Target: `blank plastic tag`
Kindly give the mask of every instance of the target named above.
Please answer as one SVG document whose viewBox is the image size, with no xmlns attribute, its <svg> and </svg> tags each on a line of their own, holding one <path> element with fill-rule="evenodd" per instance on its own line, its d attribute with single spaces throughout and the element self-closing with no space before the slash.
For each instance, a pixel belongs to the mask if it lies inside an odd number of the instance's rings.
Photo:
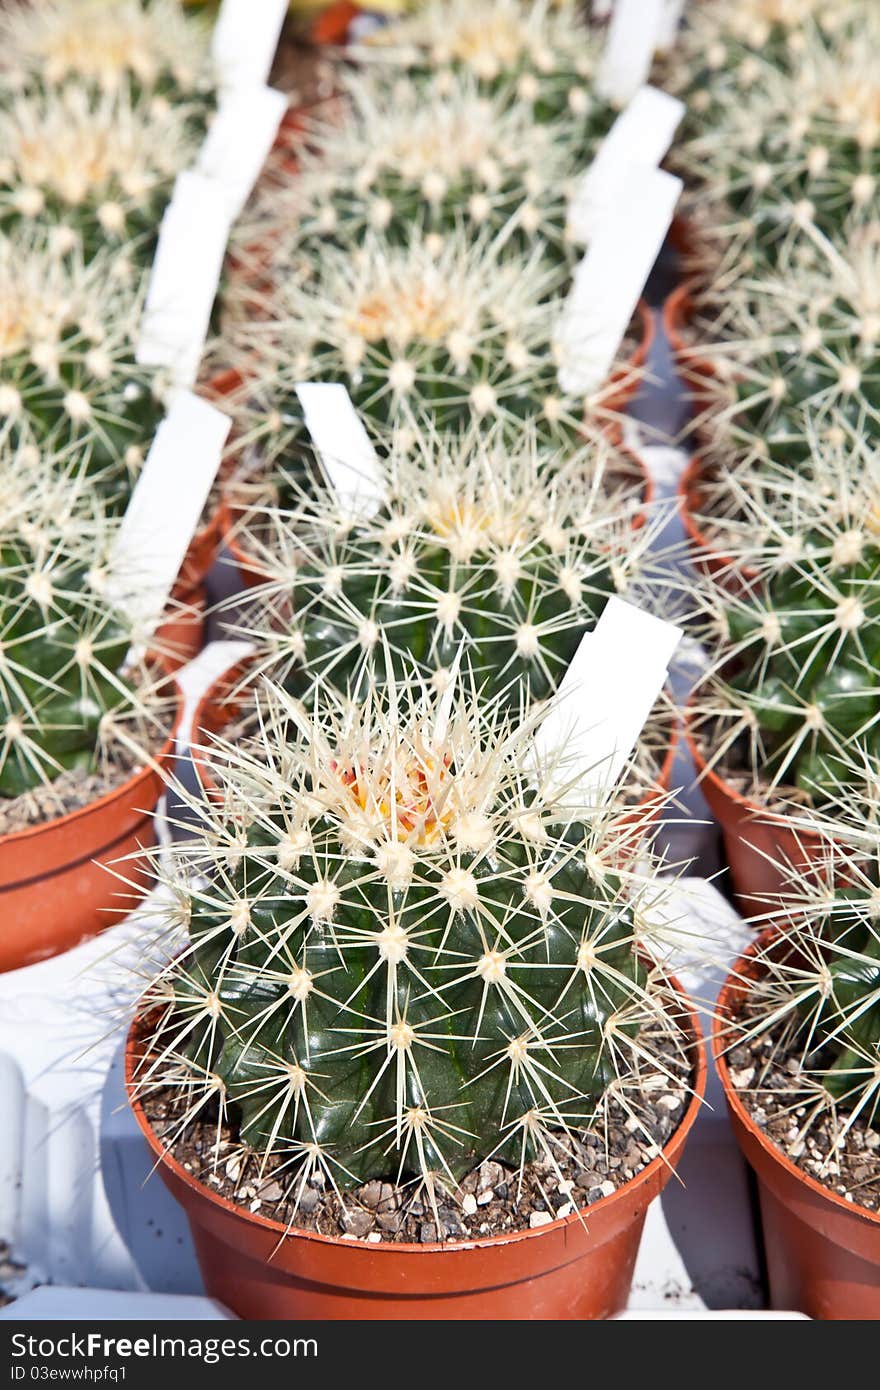
<svg viewBox="0 0 880 1390">
<path fill-rule="evenodd" d="M 357 413 L 345 386 L 338 383 L 298 383 L 295 389 L 303 410 L 305 422 L 328 479 L 336 494 L 342 511 L 353 519 L 368 520 L 378 512 L 385 502 L 386 489 L 377 457 L 364 425 Z"/>
<path fill-rule="evenodd" d="M 108 568 L 107 595 L 129 615 L 138 641 L 148 636 L 160 619 L 208 497 L 219 466 L 232 419 L 214 407 L 186 390 L 176 394 L 166 417 L 159 426 L 117 534 Z"/>
<path fill-rule="evenodd" d="M 666 0 L 615 0 L 608 31 L 608 36 L 597 76 L 596 86 L 599 95 L 618 105 L 625 104 L 646 80 L 649 74 L 665 16 Z"/>
<path fill-rule="evenodd" d="M 678 32 L 684 9 L 685 0 L 665 0 L 662 18 L 657 37 L 657 48 L 663 50 L 673 48 L 678 36 Z"/>
<path fill-rule="evenodd" d="M 631 166 L 620 187 L 613 211 L 598 221 L 587 253 L 576 270 L 572 286 L 556 334 L 560 358 L 558 376 L 561 389 L 567 394 L 583 395 L 599 388 L 606 380 L 625 333 L 668 230 L 683 186 L 681 180 L 663 171 L 652 168 Z"/>
<path fill-rule="evenodd" d="M 681 101 L 650 86 L 643 86 L 617 119 L 601 145 L 594 160 L 577 185 L 568 212 L 569 227 L 576 243 L 588 245 L 601 218 L 612 213 L 633 166 L 657 167 L 670 148 L 674 134 L 685 112 L 685 106 Z"/>
<path fill-rule="evenodd" d="M 667 681 L 669 664 L 683 633 L 678 627 L 646 613 L 616 597 L 610 598 L 593 632 L 584 636 L 535 737 L 536 762 L 546 771 L 563 805 L 601 805 L 609 796 L 625 768 L 657 698 Z"/>
<path fill-rule="evenodd" d="M 264 86 L 236 88 L 223 97 L 200 151 L 196 166 L 197 172 L 214 180 L 220 187 L 225 198 L 227 220 L 231 223 L 239 216 L 249 196 L 275 140 L 279 125 L 288 105 L 287 97 L 282 93 Z"/>
<path fill-rule="evenodd" d="M 257 86 L 265 83 L 272 65 L 287 7 L 287 0 L 222 0 L 212 37 L 212 52 L 221 86 L 228 88 L 240 86 Z"/>
<path fill-rule="evenodd" d="M 200 173 L 188 170 L 177 177 L 172 198 L 163 217 L 148 290 L 136 355 L 139 364 L 169 368 L 177 386 L 191 386 L 196 378 L 223 263 L 230 225 L 227 213 L 227 196 L 219 184 Z"/>
</svg>

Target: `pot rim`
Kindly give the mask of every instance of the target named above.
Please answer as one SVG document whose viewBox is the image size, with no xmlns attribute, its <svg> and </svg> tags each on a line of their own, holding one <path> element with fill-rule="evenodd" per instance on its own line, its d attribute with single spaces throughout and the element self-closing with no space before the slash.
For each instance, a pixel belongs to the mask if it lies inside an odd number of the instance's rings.
<svg viewBox="0 0 880 1390">
<path fill-rule="evenodd" d="M 770 927 L 760 933 L 735 962 L 721 989 L 712 1021 L 710 1040 L 713 1058 L 724 1092 L 726 1101 L 738 1120 L 759 1145 L 766 1156 L 815 1195 L 822 1198 L 847 1215 L 880 1227 L 880 1211 L 872 1212 L 855 1202 L 851 1203 L 796 1166 L 758 1125 L 744 1105 L 731 1081 L 726 1053 L 731 1044 L 724 1039 L 722 1029 L 738 1014 L 732 995 L 744 989 L 744 979 L 756 973 L 754 956 L 781 934 L 778 928 Z"/>
<path fill-rule="evenodd" d="M 707 461 L 698 450 L 691 459 L 687 467 L 680 476 L 676 489 L 682 522 L 691 542 L 705 553 L 707 563 L 711 561 L 726 567 L 730 566 L 738 569 L 743 581 L 748 584 L 757 579 L 758 573 L 753 567 L 746 565 L 737 566 L 737 561 L 713 545 L 698 524 L 691 500 L 691 494 L 703 475 L 707 470 Z"/>
<path fill-rule="evenodd" d="M 172 756 L 179 732 L 184 703 L 180 686 L 176 678 L 176 672 L 170 671 L 167 676 L 174 688 L 176 706 L 174 719 L 167 738 L 159 751 L 152 755 L 149 762 L 116 787 L 80 807 L 34 825 L 0 834 L 0 849 L 21 841 L 35 839 L 62 826 L 69 827 L 80 818 L 106 808 L 152 776 L 162 776 L 166 764 Z"/>
<path fill-rule="evenodd" d="M 161 1144 L 145 1114 L 141 1098 L 134 1093 L 135 1051 L 140 1021 L 137 1010 L 130 1024 L 126 1039 L 124 1069 L 127 1098 L 143 1135 L 156 1158 L 154 1170 L 164 1165 L 181 1182 L 199 1197 L 220 1210 L 285 1238 L 295 1237 L 321 1245 L 334 1246 L 386 1259 L 401 1256 L 456 1255 L 470 1250 L 494 1247 L 554 1234 L 598 1210 L 606 1210 L 617 1201 L 629 1196 L 640 1187 L 651 1183 L 662 1169 L 670 1174 L 704 1101 L 707 1075 L 707 1051 L 696 1008 L 676 976 L 668 975 L 667 981 L 677 993 L 686 1011 L 694 1063 L 690 1097 L 680 1121 L 659 1154 L 638 1174 L 613 1193 L 586 1207 L 539 1227 L 466 1240 L 427 1243 L 395 1242 L 366 1243 L 287 1226 L 283 1223 L 251 1212 L 216 1192 L 189 1173 Z"/>
<path fill-rule="evenodd" d="M 683 731 L 697 771 L 697 786 L 707 781 L 737 805 L 751 813 L 756 822 L 787 827 L 794 834 L 823 844 L 831 842 L 820 830 L 804 826 L 792 827 L 790 817 L 762 806 L 759 802 L 738 792 L 719 772 L 709 767 L 697 742 L 694 730 L 694 708 L 695 696 L 691 695 L 683 711 Z"/>
</svg>

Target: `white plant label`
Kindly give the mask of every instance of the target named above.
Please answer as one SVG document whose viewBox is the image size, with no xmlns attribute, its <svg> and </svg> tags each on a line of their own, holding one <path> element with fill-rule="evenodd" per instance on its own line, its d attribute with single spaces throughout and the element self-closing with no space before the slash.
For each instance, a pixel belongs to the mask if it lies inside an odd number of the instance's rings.
<svg viewBox="0 0 880 1390">
<path fill-rule="evenodd" d="M 176 385 L 187 387 L 195 382 L 221 272 L 229 230 L 226 193 L 214 180 L 192 170 L 178 175 L 171 200 L 163 217 L 149 284 L 136 355 L 139 364 L 169 368 Z"/>
<path fill-rule="evenodd" d="M 608 35 L 597 75 L 596 87 L 600 96 L 622 107 L 631 98 L 648 77 L 666 14 L 666 0 L 615 0 L 608 31 Z"/>
<path fill-rule="evenodd" d="M 646 613 L 616 597 L 610 597 L 593 631 L 584 635 L 535 738 L 536 753 L 563 805 L 600 806 L 606 801 L 626 767 L 654 703 L 666 683 L 670 662 L 682 636 L 681 628 Z"/>
<path fill-rule="evenodd" d="M 676 130 L 685 112 L 685 106 L 681 101 L 650 86 L 642 86 L 619 116 L 575 189 L 568 212 L 568 224 L 574 239 L 580 246 L 589 244 L 601 219 L 611 214 L 633 166 L 657 167 L 669 150 Z"/>
<path fill-rule="evenodd" d="M 673 48 L 676 42 L 684 8 L 685 0 L 665 0 L 664 10 L 657 38 L 657 48 L 663 50 Z"/>
<path fill-rule="evenodd" d="M 266 82 L 274 57 L 287 8 L 287 0 L 222 0 L 212 37 L 212 53 L 221 86 L 225 88 L 262 85 Z"/>
<path fill-rule="evenodd" d="M 353 519 L 368 520 L 377 513 L 385 502 L 386 490 L 377 456 L 363 423 L 356 411 L 345 386 L 339 383 L 299 383 L 295 388 L 302 408 L 306 425 L 329 481 L 335 491 L 342 511 Z"/>
<path fill-rule="evenodd" d="M 226 215 L 230 224 L 240 215 L 271 149 L 288 102 L 284 94 L 266 86 L 236 88 L 224 95 L 203 144 L 195 167 L 199 173 L 214 180 L 222 189 L 226 202 Z"/>
<path fill-rule="evenodd" d="M 147 639 L 161 617 L 215 479 L 232 419 L 188 390 L 176 393 L 166 416 L 158 428 L 115 539 L 108 569 L 107 596 L 127 613 L 135 630 L 135 645 Z"/>
<path fill-rule="evenodd" d="M 682 188 L 681 180 L 659 169 L 632 165 L 621 184 L 615 206 L 597 225 L 588 250 L 579 265 L 555 335 L 560 358 L 558 376 L 563 393 L 584 396 L 604 384 L 670 225 Z"/>
</svg>

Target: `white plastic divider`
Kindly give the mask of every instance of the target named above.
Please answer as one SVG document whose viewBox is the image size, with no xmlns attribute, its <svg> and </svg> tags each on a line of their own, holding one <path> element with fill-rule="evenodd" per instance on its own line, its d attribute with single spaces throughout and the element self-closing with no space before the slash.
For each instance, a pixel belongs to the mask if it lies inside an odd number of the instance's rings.
<svg viewBox="0 0 880 1390">
<path fill-rule="evenodd" d="M 222 88 L 238 88 L 263 84 L 267 80 L 288 6 L 287 0 L 222 0 L 212 36 L 212 53 Z"/>
<path fill-rule="evenodd" d="M 661 43 L 661 37 L 669 32 L 667 10 L 668 0 L 614 0 L 606 44 L 597 76 L 596 87 L 600 95 L 621 106 L 629 100 L 648 77 L 656 50 Z"/>
<path fill-rule="evenodd" d="M 676 130 L 685 112 L 685 106 L 681 101 L 651 86 L 643 86 L 638 90 L 602 142 L 591 164 L 577 183 L 569 204 L 567 219 L 569 232 L 578 245 L 587 245 L 603 219 L 611 215 L 633 167 L 656 168 L 669 150 Z"/>
<path fill-rule="evenodd" d="M 668 231 L 683 186 L 681 180 L 649 165 L 630 165 L 618 186 L 616 200 L 594 224 L 589 248 L 575 270 L 572 286 L 557 326 L 556 339 L 560 350 L 559 381 L 563 392 L 576 395 L 592 393 L 604 383 Z"/>
<path fill-rule="evenodd" d="M 376 451 L 343 383 L 298 383 L 295 387 L 306 425 L 325 473 L 338 498 L 341 509 L 353 518 L 367 520 L 377 513 L 385 501 L 386 490 Z"/>
</svg>

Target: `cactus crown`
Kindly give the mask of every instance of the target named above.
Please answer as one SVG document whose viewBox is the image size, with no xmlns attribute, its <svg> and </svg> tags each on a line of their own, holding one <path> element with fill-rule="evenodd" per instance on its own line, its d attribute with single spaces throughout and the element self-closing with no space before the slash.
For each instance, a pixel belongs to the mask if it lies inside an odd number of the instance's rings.
<svg viewBox="0 0 880 1390">
<path fill-rule="evenodd" d="M 258 643 L 262 669 L 301 695 L 330 683 L 344 692 L 354 681 L 363 657 L 387 646 L 396 672 L 414 659 L 425 679 L 442 691 L 463 643 L 476 678 L 494 692 L 544 699 L 560 681 L 585 629 L 592 626 L 610 594 L 637 592 L 654 534 L 652 527 L 633 528 L 643 504 L 643 475 L 633 459 L 603 440 L 570 455 L 548 455 L 538 448 L 533 430 L 526 430 L 516 447 L 508 447 L 501 427 L 444 438 L 429 427 L 411 426 L 409 439 L 399 430 L 384 466 L 386 502 L 374 516 L 354 522 L 327 488 L 309 491 L 299 511 L 277 511 L 268 518 L 260 506 L 242 520 L 248 549 L 268 576 L 265 584 L 252 592 L 253 605 L 240 635 Z"/>
<path fill-rule="evenodd" d="M 199 137 L 192 110 L 186 103 L 169 103 L 158 97 L 145 104 L 137 104 L 128 85 L 93 98 L 84 87 L 70 85 L 60 89 L 16 96 L 0 114 L 0 227 L 20 224 L 62 228 L 70 241 L 81 243 L 86 253 L 93 253 L 108 241 L 120 244 L 139 237 L 138 254 L 145 265 L 152 259 L 152 240 L 175 176 L 195 158 Z"/>
<path fill-rule="evenodd" d="M 834 1142 L 818 1168 L 820 1179 L 836 1171 L 833 1166 L 857 1121 L 876 1129 L 880 1115 L 880 842 L 877 819 L 880 765 L 873 758 L 852 769 L 848 781 L 872 784 L 870 820 L 853 824 L 846 812 L 826 825 L 829 838 L 821 870 L 815 877 L 799 875 L 785 890 L 784 900 L 766 919 L 778 932 L 757 949 L 757 978 L 750 980 L 745 1010 L 738 1022 L 737 1037 L 770 1034 L 771 1046 L 760 1055 L 765 1066 L 780 1060 L 785 1066 L 798 1139 L 803 1141 L 820 1121 L 828 1122 Z M 760 1094 L 763 1076 L 752 1080 L 749 1087 Z"/>
<path fill-rule="evenodd" d="M 343 382 L 363 416 L 383 425 L 394 425 L 406 410 L 430 411 L 440 429 L 500 420 L 518 431 L 528 418 L 550 436 L 573 437 L 581 425 L 584 404 L 562 395 L 558 383 L 554 339 L 567 279 L 563 268 L 550 264 L 539 242 L 523 257 L 505 257 L 501 241 L 484 233 L 473 241 L 462 227 L 444 237 L 420 229 L 412 232 L 405 246 L 391 246 L 374 232 L 367 235 L 356 253 L 332 245 L 325 248 L 318 266 L 293 261 L 288 250 L 284 254 L 269 321 L 245 317 L 237 324 L 234 304 L 228 331 L 247 362 L 258 354 L 259 391 L 266 405 L 283 415 L 296 412 L 294 385 L 303 380 Z M 618 378 L 590 401 L 598 414 L 621 386 Z"/>
<path fill-rule="evenodd" d="M 485 92 L 468 74 L 457 74 L 444 84 L 433 78 L 421 88 L 403 79 L 394 83 L 369 71 L 342 78 L 343 110 L 329 116 L 320 114 L 306 122 L 297 147 L 298 177 L 271 191 L 257 217 L 258 225 L 268 221 L 282 233 L 295 224 L 300 238 L 331 239 L 348 248 L 358 245 L 367 229 L 381 231 L 388 240 L 403 242 L 413 224 L 444 234 L 463 222 L 473 231 L 488 227 L 527 247 L 536 237 L 559 249 L 564 238 L 567 186 L 584 162 L 583 140 L 565 120 L 537 124 L 529 108 L 517 103 L 508 91 Z M 259 230 L 246 222 L 236 237 L 246 245 Z"/>
<path fill-rule="evenodd" d="M 778 789 L 795 787 L 802 798 L 819 807 L 835 796 L 846 779 L 849 759 L 857 748 L 880 753 L 880 469 L 876 453 L 865 447 L 858 457 L 863 469 L 854 470 L 847 436 L 832 461 L 823 447 L 815 446 L 812 471 L 800 477 L 768 468 L 756 482 L 737 482 L 737 517 L 725 520 L 725 541 L 740 579 L 737 593 L 709 587 L 709 605 L 726 638 L 716 665 L 728 677 L 725 685 L 712 680 L 699 701 L 703 716 L 722 725 L 711 738 L 716 758 Z"/>
<path fill-rule="evenodd" d="M 0 449 L 0 798 L 11 798 L 53 781 L 66 770 L 94 771 L 121 745 L 131 751 L 157 712 L 146 671 L 136 663 L 124 678 L 118 674 L 130 646 L 131 634 L 125 619 L 101 597 L 102 574 L 95 562 L 109 547 L 110 530 L 72 450 L 62 461 L 42 455 L 32 445 L 6 446 Z"/>
<path fill-rule="evenodd" d="M 681 1037 L 656 971 L 638 955 L 640 903 L 648 881 L 622 867 L 620 810 L 561 812 L 540 771 L 532 784 L 523 772 L 533 731 L 513 728 L 470 689 L 443 711 L 437 697 L 392 680 L 357 704 L 324 700 L 312 718 L 278 689 L 265 689 L 257 743 L 216 758 L 220 794 L 196 839 L 176 850 L 175 915 L 188 923 L 189 943 L 143 1001 L 154 1033 L 140 1083 L 181 1087 L 194 1117 L 210 1102 L 237 1123 L 242 1140 L 267 1156 L 278 1155 L 297 1181 L 320 1167 L 343 1190 L 371 1177 L 414 1178 L 449 1190 L 485 1156 L 505 1156 L 517 1163 L 565 1143 L 566 1131 L 599 1113 L 610 1091 L 620 1092 L 646 1055 L 636 1033 L 647 1022 Z"/>
<path fill-rule="evenodd" d="M 430 0 L 410 16 L 381 28 L 353 50 L 356 60 L 386 63 L 416 71 L 443 73 L 462 68 L 485 86 L 514 81 L 517 99 L 530 106 L 538 119 L 567 114 L 579 121 L 600 104 L 591 87 L 601 50 L 587 28 L 566 9 L 543 0 L 533 4 L 517 0 L 487 0 L 476 6 L 468 0 Z"/>
<path fill-rule="evenodd" d="M 123 506 L 161 413 L 151 373 L 135 365 L 133 345 L 142 297 L 139 278 L 125 258 L 108 251 L 85 264 L 76 249 L 61 257 L 45 235 L 21 231 L 0 240 L 0 436 L 64 449 L 71 440 L 80 441 L 91 476 L 112 505 Z"/>
<path fill-rule="evenodd" d="M 37 6 L 17 0 L 0 13 L 0 85 L 13 88 L 57 86 L 72 82 L 104 92 L 113 92 L 130 83 L 143 94 L 162 93 L 176 99 L 207 90 L 212 83 L 205 26 L 183 14 L 179 0 L 93 0 L 42 0 Z"/>
</svg>

